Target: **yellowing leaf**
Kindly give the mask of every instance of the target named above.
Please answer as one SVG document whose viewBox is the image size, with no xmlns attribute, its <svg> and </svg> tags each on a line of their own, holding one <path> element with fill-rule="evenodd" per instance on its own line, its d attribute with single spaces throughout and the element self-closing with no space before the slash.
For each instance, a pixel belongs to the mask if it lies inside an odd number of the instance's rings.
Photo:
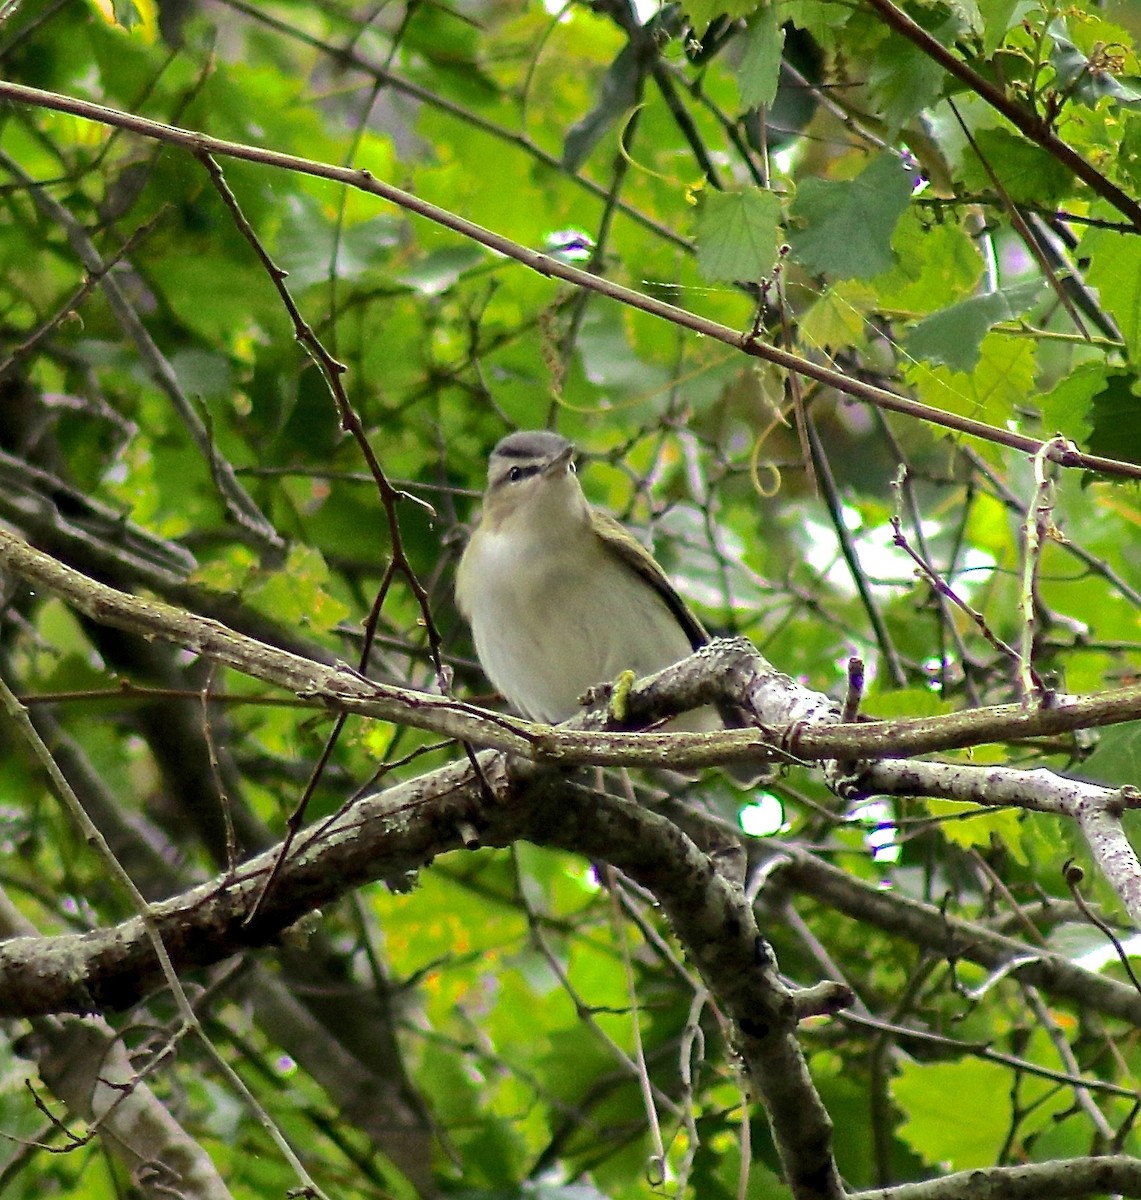
<svg viewBox="0 0 1141 1200">
<path fill-rule="evenodd" d="M 249 598 L 274 617 L 285 622 L 321 630 L 332 629 L 349 614 L 349 609 L 325 589 L 329 576 L 328 566 L 315 548 L 295 546 L 290 552 L 284 569 L 273 574 L 250 592 Z"/>
<path fill-rule="evenodd" d="M 1000 1065 L 967 1058 L 957 1062 L 924 1064 L 907 1061 L 891 1084 L 892 1099 L 905 1116 L 896 1134 L 929 1164 L 947 1164 L 952 1171 L 993 1165 L 1005 1142 L 1011 1121 L 1010 1076 Z M 970 1096 L 970 1103 L 960 1102 Z"/>
<path fill-rule="evenodd" d="M 945 816 L 951 818 L 942 822 L 941 829 L 947 840 L 965 848 L 989 847 L 994 837 L 998 839 L 1019 862 L 1027 862 L 1022 844 L 1020 810 L 1016 808 L 990 808 L 937 799 L 929 799 L 926 803 L 929 812 L 936 817 Z M 977 814 L 964 818 L 965 813 Z"/>
</svg>

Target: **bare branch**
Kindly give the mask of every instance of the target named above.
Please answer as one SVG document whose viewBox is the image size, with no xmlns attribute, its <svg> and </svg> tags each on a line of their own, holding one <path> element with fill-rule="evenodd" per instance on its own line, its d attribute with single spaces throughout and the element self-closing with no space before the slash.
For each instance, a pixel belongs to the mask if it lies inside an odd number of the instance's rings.
<svg viewBox="0 0 1141 1200">
<path fill-rule="evenodd" d="M 1052 1200 L 1059 1200 L 1096 1195 L 1141 1196 L 1141 1160 L 1123 1155 L 1038 1163 L 1013 1167 L 998 1167 L 960 1172 L 925 1182 L 904 1184 L 849 1194 L 848 1200 L 978 1200 L 983 1196 L 1004 1200 L 1039 1200 L 1047 1196 Z"/>
<path fill-rule="evenodd" d="M 285 544 L 238 479 L 231 464 L 222 457 L 199 413 L 184 392 L 172 367 L 152 338 L 125 293 L 109 270 L 81 224 L 12 158 L 0 150 L 0 165 L 26 188 L 36 206 L 63 229 L 74 252 L 88 273 L 97 279 L 109 305 L 127 336 L 131 338 L 156 385 L 169 400 L 194 443 L 207 462 L 227 510 L 236 522 L 266 547 L 279 551 Z"/>
<path fill-rule="evenodd" d="M 1125 722 L 1141 717 L 1141 685 L 1087 696 L 1052 694 L 1038 708 L 1015 704 L 981 708 L 937 717 L 838 725 L 833 702 L 773 670 L 744 639 L 721 639 L 631 689 L 630 713 L 647 717 L 669 697 L 671 713 L 724 699 L 742 705 L 767 727 L 705 733 L 619 733 L 596 729 L 604 717 L 583 718 L 556 728 L 480 709 L 448 698 L 367 680 L 344 665 L 330 666 L 273 647 L 175 607 L 116 591 L 61 564 L 0 528 L 0 564 L 27 581 L 52 592 L 99 623 L 172 642 L 249 675 L 277 685 L 330 710 L 385 719 L 555 765 L 613 765 L 679 768 L 793 759 L 799 761 L 888 759 L 994 741 L 1040 736 Z"/>
<path fill-rule="evenodd" d="M 995 932 L 981 924 L 954 917 L 934 905 L 905 897 L 858 880 L 798 846 L 777 844 L 771 853 L 779 860 L 774 869 L 780 882 L 856 920 L 911 942 L 938 957 L 956 958 L 975 963 L 992 973 L 1002 972 L 1034 985 L 1056 997 L 1064 997 L 1080 1007 L 1120 1019 L 1134 1026 L 1141 1021 L 1141 995 L 1132 987 L 1079 967 L 1071 959 Z"/>
<path fill-rule="evenodd" d="M 997 86 L 982 77 L 889 0 L 866 0 L 892 28 L 919 47 L 925 54 L 957 78 L 1011 122 L 1022 133 L 1049 153 L 1125 216 L 1141 231 L 1141 206 L 1057 136 L 1042 117 L 1012 100 Z"/>
<path fill-rule="evenodd" d="M 67 113 L 183 147 L 195 155 L 208 154 L 231 157 L 339 182 L 379 197 L 517 261 L 544 276 L 556 278 L 593 291 L 801 375 L 812 378 L 854 398 L 949 429 L 1032 454 L 1042 449 L 1043 441 L 939 409 L 858 380 L 723 325 L 521 245 L 374 177 L 369 171 L 347 168 L 213 137 L 203 133 L 168 125 L 87 101 L 0 80 L 0 98 Z M 1055 450 L 1050 457 L 1059 464 L 1129 478 L 1141 478 L 1141 465 L 1070 450 Z"/>
<path fill-rule="evenodd" d="M 1135 925 L 1141 928 L 1141 864 L 1121 825 L 1123 811 L 1141 808 L 1141 794 L 1134 788 L 1113 789 L 1071 779 L 1045 769 L 1025 770 L 996 766 L 978 766 L 920 761 L 898 761 L 870 764 L 857 785 L 875 793 L 937 797 L 995 807 L 1018 807 L 1033 811 L 1053 813 L 1073 820 L 1083 833 L 1096 864 L 1113 887 Z"/>
</svg>

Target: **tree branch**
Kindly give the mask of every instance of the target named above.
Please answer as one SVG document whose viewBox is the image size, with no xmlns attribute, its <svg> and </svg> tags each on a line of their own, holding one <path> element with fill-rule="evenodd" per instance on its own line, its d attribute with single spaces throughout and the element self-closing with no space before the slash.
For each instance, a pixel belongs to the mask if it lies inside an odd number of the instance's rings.
<svg viewBox="0 0 1141 1200">
<path fill-rule="evenodd" d="M 412 872 L 442 853 L 462 848 L 466 829 L 476 828 L 484 845 L 501 846 L 522 839 L 606 859 L 653 893 L 717 999 L 739 1028 L 738 1050 L 774 1124 L 774 1136 L 795 1195 L 803 1200 L 839 1200 L 843 1193 L 830 1150 L 831 1123 L 810 1080 L 794 1034 L 800 1013 L 819 1006 L 797 1004 L 797 993 L 784 984 L 743 894 L 718 875 L 711 862 L 674 823 L 635 804 L 530 770 L 514 776 L 500 755 L 483 754 L 479 763 L 482 780 L 465 761 L 360 801 L 338 817 L 307 831 L 281 868 L 280 881 L 251 923 L 246 920 L 263 876 L 276 860 L 276 849 L 256 857 L 235 871 L 150 908 L 149 915 L 172 961 L 181 969 L 213 963 L 274 939 L 303 916 L 364 883 Z M 111 929 L 49 938 L 21 937 L 0 944 L 0 1017 L 120 1009 L 134 1004 L 162 979 L 141 917 Z"/>
<path fill-rule="evenodd" d="M 1113 789 L 1069 778 L 1045 769 L 1026 770 L 1004 767 L 910 761 L 892 761 L 871 764 L 860 774 L 857 786 L 860 792 L 944 798 L 992 807 L 1017 807 L 1033 811 L 1053 813 L 1073 820 L 1083 833 L 1095 862 L 1117 893 L 1133 923 L 1141 929 L 1141 865 L 1120 821 L 1125 810 L 1141 808 L 1141 793 L 1134 788 Z"/>
<path fill-rule="evenodd" d="M 176 643 L 221 664 L 286 689 L 332 711 L 384 719 L 559 766 L 602 765 L 684 768 L 780 760 L 806 761 L 890 759 L 996 741 L 1041 736 L 1125 722 L 1141 717 L 1141 685 L 1088 696 L 1049 695 L 1049 704 L 992 706 L 936 717 L 848 724 L 836 723 L 832 702 L 775 671 L 744 639 L 722 639 L 631 689 L 630 712 L 643 716 L 668 696 L 672 713 L 719 700 L 741 705 L 765 727 L 704 733 L 612 732 L 595 728 L 603 717 L 583 718 L 556 728 L 485 710 L 454 700 L 368 680 L 345 665 L 330 666 L 278 649 L 173 606 L 120 592 L 74 571 L 0 527 L 0 564 L 26 581 L 58 595 L 96 622 Z"/>
<path fill-rule="evenodd" d="M 1065 997 L 1078 1007 L 1118 1018 L 1132 1025 L 1141 1024 L 1141 995 L 1134 988 L 1075 965 L 1070 959 L 988 929 L 985 925 L 956 917 L 931 904 L 885 890 L 859 880 L 795 845 L 776 843 L 770 851 L 751 844 L 765 858 L 775 858 L 779 882 L 858 921 L 911 942 L 937 956 L 973 962 L 993 973 L 1012 973 L 1056 997 Z"/>
<path fill-rule="evenodd" d="M 280 882 L 253 923 L 246 924 L 247 913 L 277 852 L 271 849 L 237 870 L 149 909 L 168 953 L 179 970 L 216 961 L 272 940 L 304 915 L 368 881 L 405 875 L 447 851 L 460 849 L 474 829 L 485 846 L 503 846 L 520 838 L 606 860 L 653 893 L 703 977 L 740 1031 L 738 1049 L 774 1123 L 774 1135 L 799 1197 L 838 1197 L 829 1146 L 830 1126 L 807 1074 L 794 1033 L 799 1012 L 813 1008 L 779 980 L 773 958 L 755 923 L 745 897 L 715 873 L 708 858 L 670 821 L 639 806 L 527 768 L 520 774 L 497 755 L 484 753 L 479 762 L 482 780 L 463 762 L 361 800 L 342 814 L 306 831 L 284 865 Z M 1003 969 L 1084 1007 L 1141 1024 L 1141 998 L 1135 990 L 1077 967 L 1060 955 L 1046 953 L 923 904 L 877 890 L 791 846 L 778 848 L 784 881 L 855 917 L 916 941 L 942 956 L 962 957 L 993 970 Z M 112 929 L 50 938 L 16 938 L 0 945 L 0 1017 L 129 1007 L 162 978 L 140 917 Z"/>
<path fill-rule="evenodd" d="M 847 1200 L 1040 1200 L 1044 1197 L 1057 1200 L 1096 1195 L 1141 1196 L 1141 1160 L 1123 1155 L 1114 1155 L 1024 1165 L 1013 1167 L 995 1167 L 960 1172 L 937 1179 L 851 1193 Z"/>
<path fill-rule="evenodd" d="M 1012 100 L 998 87 L 982 77 L 889 0 L 867 0 L 868 4 L 880 14 L 888 25 L 914 44 L 926 55 L 968 86 L 974 92 L 1005 117 L 1025 136 L 1045 150 L 1126 217 L 1141 231 L 1141 206 L 1058 137 L 1043 118 Z"/>
<path fill-rule="evenodd" d="M 743 333 L 521 245 L 431 203 L 375 178 L 369 171 L 336 166 L 288 154 L 219 139 L 200 132 L 168 125 L 87 101 L 0 80 L 0 99 L 67 113 L 187 149 L 195 155 L 208 154 L 230 157 L 335 181 L 376 196 L 514 260 L 545 276 L 561 279 L 723 343 L 739 351 L 810 378 L 868 403 L 996 444 L 1035 454 L 1045 445 L 1043 441 L 939 409 L 877 387 L 758 340 L 751 332 Z M 1082 453 L 1072 446 L 1051 451 L 1051 459 L 1059 464 L 1129 478 L 1141 478 L 1141 465 Z"/>
</svg>

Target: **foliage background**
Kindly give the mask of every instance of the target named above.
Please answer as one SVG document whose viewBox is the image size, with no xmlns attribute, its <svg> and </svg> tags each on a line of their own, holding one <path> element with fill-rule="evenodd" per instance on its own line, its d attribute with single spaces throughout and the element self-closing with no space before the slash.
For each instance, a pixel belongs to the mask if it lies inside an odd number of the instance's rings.
<svg viewBox="0 0 1141 1200">
<path fill-rule="evenodd" d="M 1023 699 L 1009 647 L 1029 644 L 1046 687 L 1097 694 L 1136 677 L 1141 523 L 1129 466 L 1141 462 L 1136 364 L 1141 340 L 1141 77 L 1136 6 L 955 0 L 907 9 L 932 44 L 909 40 L 884 2 L 632 8 L 620 4 L 107 3 L 31 0 L 3 8 L 2 78 L 262 149 L 357 169 L 536 250 L 775 346 L 997 431 L 974 439 L 864 403 L 678 325 L 552 278 L 362 191 L 297 171 L 216 155 L 234 203 L 188 149 L 12 96 L 0 113 L 0 520 L 57 559 L 117 588 L 156 596 L 317 660 L 359 662 L 364 618 L 379 611 L 368 674 L 412 688 L 488 698 L 449 588 L 490 445 L 509 429 L 552 425 L 581 444 L 587 492 L 642 534 L 712 629 L 746 634 L 782 672 L 839 696 L 850 655 L 867 660 L 866 714 L 911 719 Z M 376 885 L 348 894 L 297 938 L 186 975 L 204 1027 L 330 1195 L 645 1195 L 653 1150 L 635 1064 L 632 994 L 668 1148 L 663 1190 L 711 1197 L 787 1195 L 763 1113 L 745 1101 L 731 1036 L 643 892 L 610 892 L 583 857 L 525 843 L 442 856 L 408 889 Z M 1107 941 L 1072 901 L 1062 864 L 1086 863 L 1085 895 L 1114 924 L 1121 908 L 1069 823 L 1055 815 L 934 800 L 841 801 L 812 764 L 787 769 L 760 804 L 711 773 L 692 788 L 714 810 L 805 854 L 895 897 L 887 915 L 858 917 L 803 876 L 759 888 L 762 926 L 790 980 L 844 979 L 858 1003 L 800 1029 L 813 1079 L 834 1121 L 838 1170 L 855 1190 L 964 1170 L 1137 1151 L 1137 1029 L 1098 1006 L 965 961 L 906 917 L 922 901 L 1124 981 Z M 331 732 L 331 716 L 193 654 L 112 630 L 6 575 L 0 668 L 91 815 L 148 898 L 174 894 L 279 839 Z M 132 1162 L 102 1132 L 60 1153 L 92 1115 L 53 1079 L 44 1018 L 11 1022 L 0 1054 L 0 1191 L 10 1197 L 158 1195 L 154 1161 Z M 6 931 L 81 932 L 126 920 L 134 908 L 49 790 L 12 719 L 0 725 Z M 234 1196 L 282 1195 L 297 1175 L 193 1038 L 167 1046 L 177 1015 L 162 993 L 107 1017 L 139 1065 L 156 1046 L 172 1048 L 147 1081 Z M 461 749 L 396 722 L 348 720 L 314 785 L 306 819 L 329 815 L 359 791 L 463 758 Z M 960 761 L 1064 769 L 1112 786 L 1136 781 L 1136 730 L 1130 727 L 970 748 Z M 1007 436 L 1063 437 L 1121 470 L 1059 472 L 1030 606 L 1022 525 L 1037 495 L 1033 462 Z M 310 332 L 339 364 L 346 409 L 305 347 L 257 247 L 272 259 Z M 1020 129 L 937 57 L 934 44 L 1039 122 Z M 353 427 L 368 441 L 397 495 L 380 496 Z M 893 513 L 930 577 L 891 541 Z M 1080 180 L 1050 139 L 1054 134 L 1089 168 Z M 788 68 L 773 98 L 783 27 Z"/>
</svg>

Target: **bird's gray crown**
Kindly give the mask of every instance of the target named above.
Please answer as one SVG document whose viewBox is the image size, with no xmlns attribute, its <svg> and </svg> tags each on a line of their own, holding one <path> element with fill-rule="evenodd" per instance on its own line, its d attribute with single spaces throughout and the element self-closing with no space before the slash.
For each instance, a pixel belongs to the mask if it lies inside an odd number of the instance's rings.
<svg viewBox="0 0 1141 1200">
<path fill-rule="evenodd" d="M 493 449 L 491 457 L 514 460 L 543 460 L 553 458 L 572 444 L 562 436 L 550 431 L 520 431 L 505 436 Z"/>
</svg>

